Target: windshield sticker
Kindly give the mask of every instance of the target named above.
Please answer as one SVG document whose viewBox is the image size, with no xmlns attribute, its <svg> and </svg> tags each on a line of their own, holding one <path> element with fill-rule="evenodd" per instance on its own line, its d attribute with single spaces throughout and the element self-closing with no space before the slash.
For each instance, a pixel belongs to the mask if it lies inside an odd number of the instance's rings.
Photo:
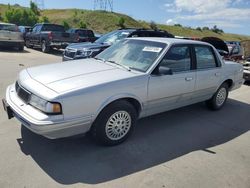
<svg viewBox="0 0 250 188">
<path fill-rule="evenodd" d="M 162 49 L 163 48 L 157 47 L 153 47 L 147 46 L 145 47 L 144 47 L 142 51 L 152 52 L 159 53 Z"/>
</svg>

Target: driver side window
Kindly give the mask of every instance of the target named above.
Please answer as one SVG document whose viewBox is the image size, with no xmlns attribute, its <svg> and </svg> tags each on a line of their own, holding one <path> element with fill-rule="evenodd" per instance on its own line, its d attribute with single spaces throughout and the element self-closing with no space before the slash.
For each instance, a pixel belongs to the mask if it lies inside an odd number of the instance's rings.
<svg viewBox="0 0 250 188">
<path fill-rule="evenodd" d="M 170 48 L 161 61 L 159 65 L 160 66 L 164 66 L 171 69 L 173 73 L 183 72 L 188 71 L 191 69 L 191 63 L 190 52 L 190 48 L 186 45 L 177 45 L 179 46 L 174 46 Z"/>
</svg>

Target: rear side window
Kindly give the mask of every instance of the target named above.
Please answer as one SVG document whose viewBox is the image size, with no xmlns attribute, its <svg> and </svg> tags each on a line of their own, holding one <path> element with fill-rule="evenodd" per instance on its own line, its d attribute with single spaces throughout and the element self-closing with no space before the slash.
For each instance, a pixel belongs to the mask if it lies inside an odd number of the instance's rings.
<svg viewBox="0 0 250 188">
<path fill-rule="evenodd" d="M 177 72 L 181 72 L 188 71 L 192 68 L 191 67 L 190 48 L 186 45 L 180 45 L 182 46 L 177 45 L 179 46 L 174 46 L 170 48 L 160 63 L 160 66 L 164 66 L 170 68 L 174 73 Z"/>
<path fill-rule="evenodd" d="M 216 60 L 216 59 L 212 50 L 209 46 L 195 46 L 195 50 L 197 63 L 197 69 L 206 69 L 213 68 L 217 67 Z"/>
<path fill-rule="evenodd" d="M 0 30 L 11 31 L 18 31 L 17 26 L 16 25 L 8 24 L 0 24 Z"/>
<path fill-rule="evenodd" d="M 43 31 L 49 31 L 60 32 L 64 32 L 65 31 L 63 26 L 59 25 L 45 25 L 47 24 L 43 25 L 42 30 Z"/>
</svg>

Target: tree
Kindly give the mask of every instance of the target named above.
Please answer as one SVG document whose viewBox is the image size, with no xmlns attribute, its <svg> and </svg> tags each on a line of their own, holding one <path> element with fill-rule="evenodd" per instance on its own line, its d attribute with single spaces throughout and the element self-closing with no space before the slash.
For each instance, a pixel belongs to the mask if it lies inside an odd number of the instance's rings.
<svg viewBox="0 0 250 188">
<path fill-rule="evenodd" d="M 212 29 L 211 27 L 211 31 L 212 31 L 219 34 L 220 33 L 224 33 L 224 31 L 223 30 L 218 28 L 217 25 L 214 25 Z"/>
<path fill-rule="evenodd" d="M 50 23 L 49 19 L 47 18 L 49 17 L 43 16 L 41 17 L 43 18 L 40 18 L 39 22 L 44 23 Z"/>
<path fill-rule="evenodd" d="M 154 30 L 158 30 L 158 28 L 155 22 L 153 21 L 151 21 L 150 24 L 150 28 Z"/>
<path fill-rule="evenodd" d="M 32 26 L 38 22 L 38 16 L 33 13 L 35 12 L 33 12 L 29 9 L 11 8 L 13 7 L 8 6 L 8 8 L 6 12 L 5 11 L 4 20 L 6 22 L 13 23 L 19 25 L 23 25 Z"/>
<path fill-rule="evenodd" d="M 83 21 L 82 20 L 79 22 L 79 26 L 78 24 L 79 28 L 85 29 L 86 27 L 87 29 L 87 24 Z"/>
<path fill-rule="evenodd" d="M 183 26 L 180 24 L 174 24 L 174 26 L 181 27 Z"/>
<path fill-rule="evenodd" d="M 210 30 L 209 27 L 203 27 L 202 30 Z"/>
<path fill-rule="evenodd" d="M 3 19 L 1 12 L 0 13 L 0 21 L 4 20 Z"/>
<path fill-rule="evenodd" d="M 199 27 L 197 27 L 196 30 L 201 31 L 203 30 Z"/>
<path fill-rule="evenodd" d="M 67 30 L 71 27 L 70 26 L 66 20 L 63 20 L 62 25 L 63 25 L 65 30 Z"/>
<path fill-rule="evenodd" d="M 37 5 L 32 1 L 30 1 L 30 8 L 33 13 L 38 16 L 40 16 L 40 12 Z"/>
<path fill-rule="evenodd" d="M 120 17 L 118 22 L 118 26 L 121 28 L 125 28 L 125 24 L 124 26 L 125 22 L 125 19 L 122 17 Z"/>
</svg>

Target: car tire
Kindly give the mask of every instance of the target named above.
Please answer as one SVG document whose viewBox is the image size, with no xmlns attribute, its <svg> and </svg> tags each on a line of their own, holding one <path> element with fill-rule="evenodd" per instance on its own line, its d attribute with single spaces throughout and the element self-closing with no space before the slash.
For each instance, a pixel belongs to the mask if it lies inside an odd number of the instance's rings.
<svg viewBox="0 0 250 188">
<path fill-rule="evenodd" d="M 228 84 L 224 82 L 219 88 L 216 92 L 211 99 L 207 100 L 206 103 L 207 107 L 212 110 L 218 110 L 222 108 L 226 102 L 228 97 L 229 87 L 228 89 Z"/>
<path fill-rule="evenodd" d="M 25 45 L 27 48 L 31 48 L 30 42 L 27 40 L 25 40 Z"/>
<path fill-rule="evenodd" d="M 99 144 L 109 146 L 115 145 L 119 144 L 123 142 L 130 136 L 134 129 L 137 119 L 137 113 L 133 105 L 130 103 L 126 101 L 121 100 L 113 103 L 112 103 L 102 110 L 102 111 L 98 116 L 91 128 L 91 134 L 93 139 Z"/>
<path fill-rule="evenodd" d="M 45 40 L 42 40 L 41 46 L 43 54 L 44 53 L 48 53 L 50 50 L 50 46 L 47 45 Z"/>
</svg>

